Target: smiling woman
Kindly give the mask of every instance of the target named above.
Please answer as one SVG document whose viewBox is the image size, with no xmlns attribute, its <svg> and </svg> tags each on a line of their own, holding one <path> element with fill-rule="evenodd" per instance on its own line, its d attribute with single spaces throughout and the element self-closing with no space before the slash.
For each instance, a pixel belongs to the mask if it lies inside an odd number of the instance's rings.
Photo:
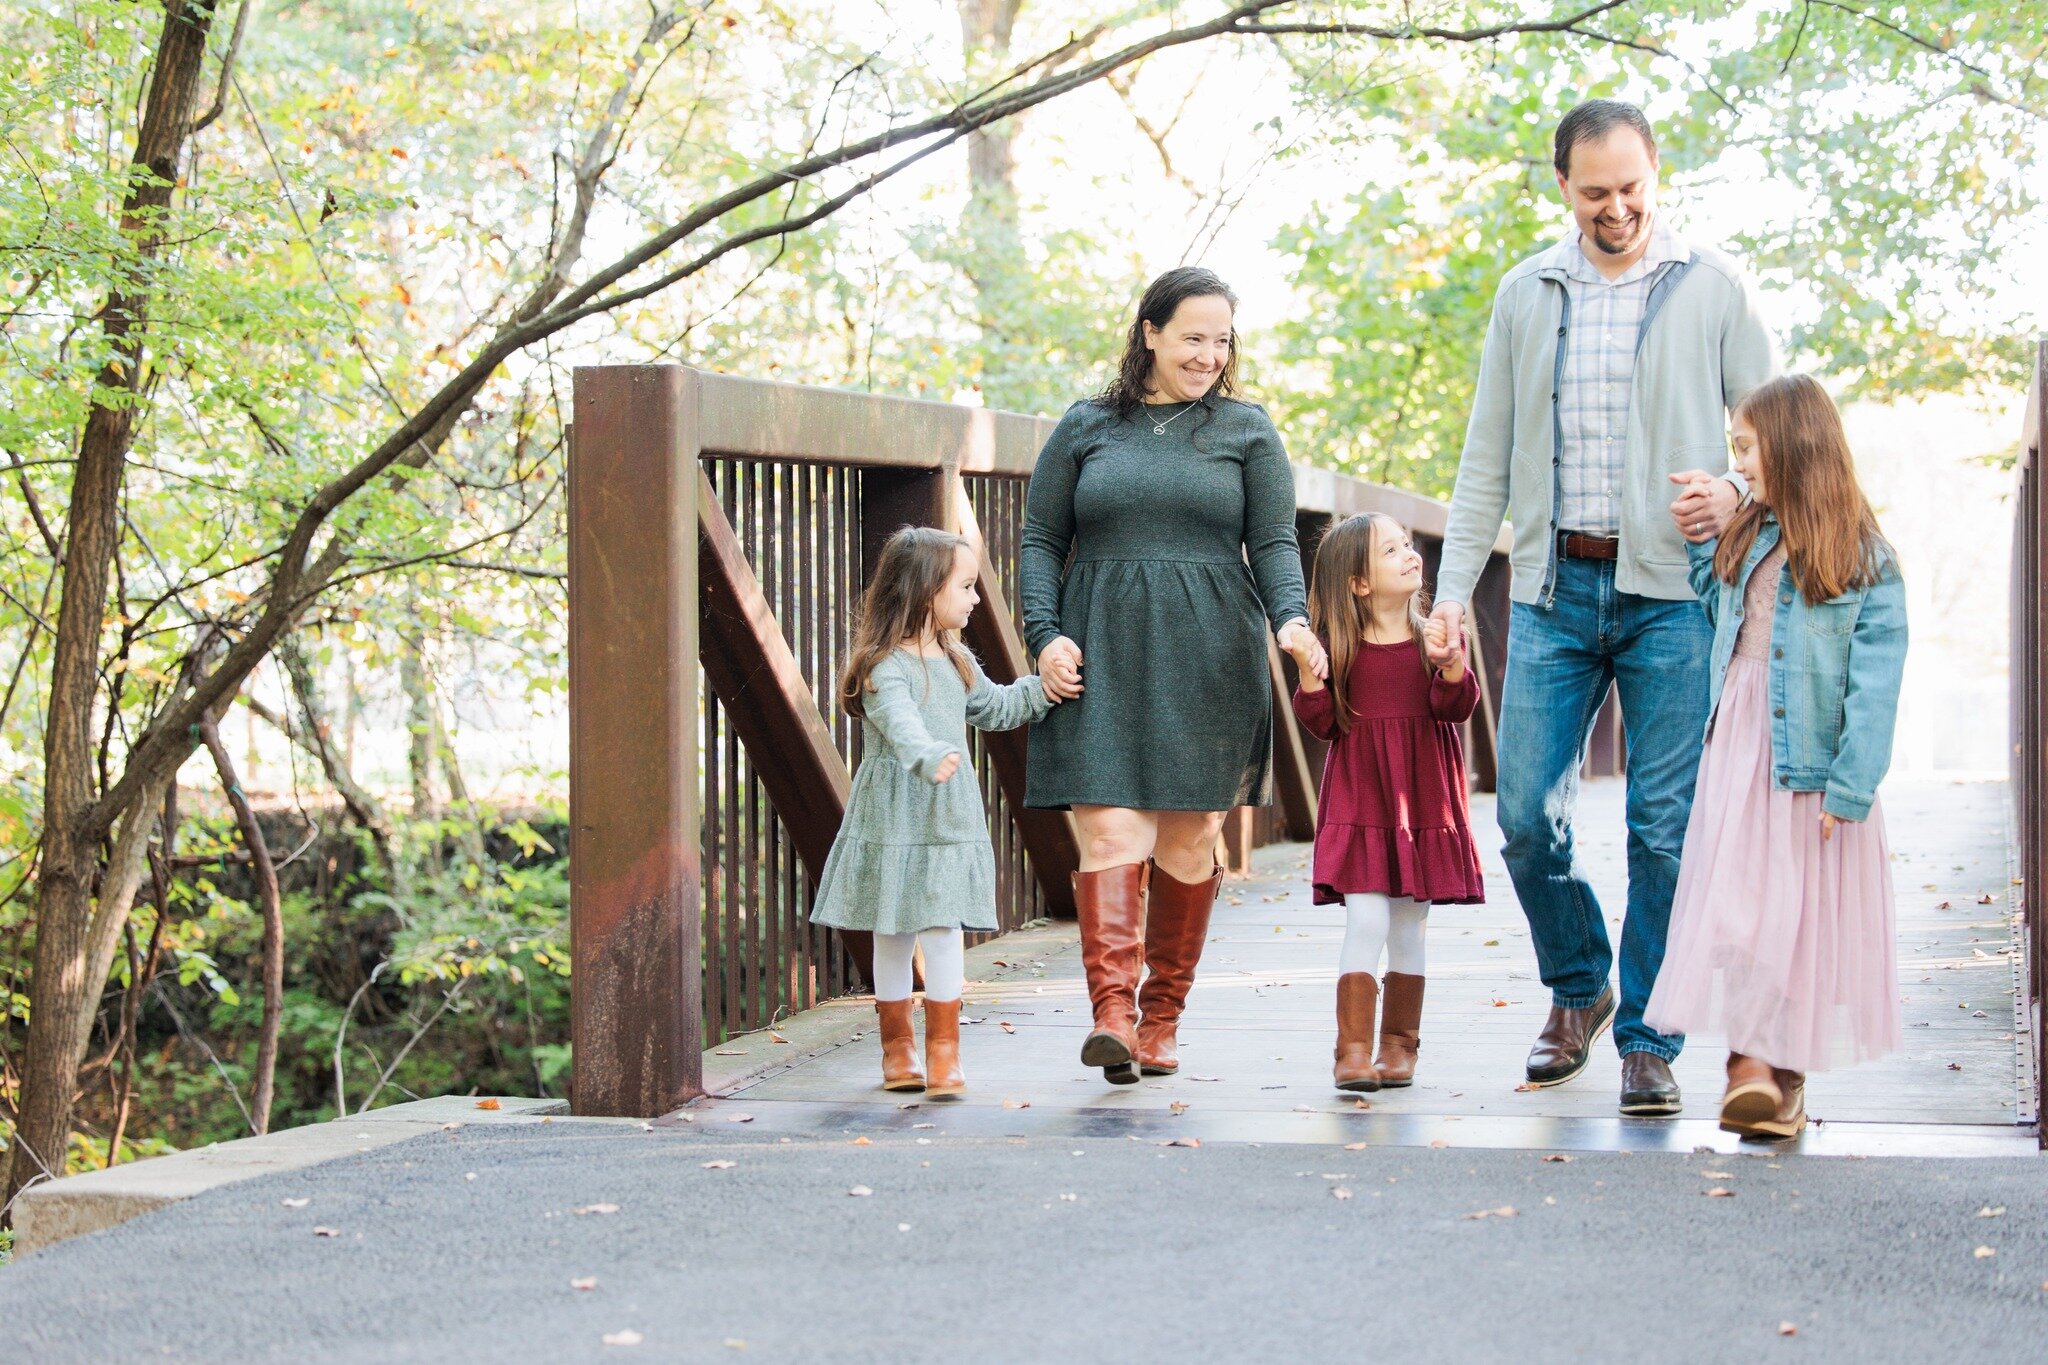
<svg viewBox="0 0 2048 1365">
<path fill-rule="evenodd" d="M 1074 810 L 1083 850 L 1075 887 L 1094 1022 L 1081 1057 L 1118 1085 L 1177 1070 L 1176 1026 L 1197 965 L 1220 878 L 1212 854 L 1222 814 L 1233 806 L 1268 802 L 1271 729 L 1268 630 L 1321 655 L 1308 628 L 1287 455 L 1263 407 L 1235 398 L 1235 298 L 1220 277 L 1188 266 L 1159 276 L 1141 298 L 1115 379 L 1101 394 L 1071 406 L 1041 453 L 1030 484 L 1019 571 L 1026 635 L 1050 695 L 1077 697 L 1030 732 L 1027 805 Z M 1141 962 L 1151 973 L 1139 991 Z"/>
</svg>

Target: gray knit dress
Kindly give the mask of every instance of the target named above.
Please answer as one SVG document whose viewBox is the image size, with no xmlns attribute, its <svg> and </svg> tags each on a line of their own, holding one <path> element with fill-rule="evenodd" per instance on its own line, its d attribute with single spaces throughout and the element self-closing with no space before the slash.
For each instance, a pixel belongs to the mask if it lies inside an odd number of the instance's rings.
<svg viewBox="0 0 2048 1365">
<path fill-rule="evenodd" d="M 1269 803 L 1272 708 L 1267 632 L 1307 613 L 1296 527 L 1293 477 L 1281 440 L 1263 407 L 1214 396 L 1196 404 L 1147 407 L 1125 419 L 1092 399 L 1071 406 L 1040 453 L 1028 490 L 1018 575 L 1026 642 L 1034 655 L 1063 634 L 1083 649 L 1083 692 L 1029 732 L 1026 806 L 1047 809 L 1086 804 L 1147 810 L 1214 811 Z"/>
<path fill-rule="evenodd" d="M 993 684 L 976 666 L 973 688 L 964 686 L 950 659 L 924 657 L 900 647 L 875 667 L 864 703 L 862 750 L 845 817 L 822 872 L 812 922 L 835 927 L 896 935 L 952 925 L 971 930 L 997 930 L 994 854 L 975 771 L 968 758 L 966 729 L 1006 730 L 1043 719 L 1051 707 L 1036 675 L 1006 685 Z M 948 754 L 960 754 L 960 767 L 948 781 L 936 785 L 930 778 Z"/>
</svg>

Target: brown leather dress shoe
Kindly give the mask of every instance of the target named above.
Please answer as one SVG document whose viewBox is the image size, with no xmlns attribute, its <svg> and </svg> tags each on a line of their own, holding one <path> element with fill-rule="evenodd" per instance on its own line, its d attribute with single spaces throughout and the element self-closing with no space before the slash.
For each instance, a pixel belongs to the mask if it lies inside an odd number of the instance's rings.
<svg viewBox="0 0 2048 1365">
<path fill-rule="evenodd" d="M 1402 1088 L 1412 1084 L 1419 1048 L 1419 1030 L 1423 1001 L 1425 977 L 1415 974 L 1388 972 L 1382 979 L 1383 1005 L 1379 1039 L 1379 1054 L 1375 1063 L 1382 1085 L 1388 1088 Z"/>
<path fill-rule="evenodd" d="M 886 1091 L 922 1091 L 925 1087 L 925 1077 L 919 1069 L 913 1022 L 913 1001 L 907 998 L 899 1001 L 876 1001 L 876 1007 L 881 1034 L 883 1085 Z"/>
<path fill-rule="evenodd" d="M 1095 1025 L 1081 1047 L 1082 1064 L 1102 1068 L 1105 1080 L 1113 1084 L 1135 1084 L 1140 1077 L 1136 1057 L 1136 996 L 1143 959 L 1142 927 L 1144 922 L 1148 863 L 1132 863 L 1072 875 L 1084 967 Z"/>
<path fill-rule="evenodd" d="M 1372 1059 L 1372 1042 L 1379 984 L 1369 972 L 1351 972 L 1340 975 L 1337 985 L 1337 1038 L 1334 1050 L 1333 1081 L 1336 1089 L 1351 1092 L 1372 1092 L 1380 1089 L 1381 1079 Z"/>
<path fill-rule="evenodd" d="M 1646 1051 L 1635 1051 L 1623 1054 L 1620 1113 L 1632 1116 L 1666 1116 L 1678 1114 L 1682 1108 L 1680 1090 L 1665 1059 Z"/>
<path fill-rule="evenodd" d="M 1617 1007 L 1616 998 L 1611 984 L 1605 988 L 1592 1006 L 1581 1008 L 1552 1007 L 1546 1023 L 1527 1059 L 1526 1074 L 1530 1085 L 1544 1087 L 1564 1083 L 1578 1076 L 1589 1063 L 1593 1045 L 1612 1023 Z"/>
<path fill-rule="evenodd" d="M 1721 1109 L 1720 1126 L 1723 1131 L 1747 1135 L 1760 1122 L 1768 1121 L 1777 1114 L 1784 1101 L 1784 1095 L 1768 1063 L 1760 1059 L 1731 1051 L 1726 1063 L 1727 1084 Z"/>
<path fill-rule="evenodd" d="M 1164 872 L 1155 862 L 1150 866 L 1144 938 L 1144 957 L 1148 974 L 1138 994 L 1137 1058 L 1143 1074 L 1163 1075 L 1177 1072 L 1177 1027 L 1199 963 L 1223 873 L 1218 866 L 1204 882 L 1184 883 Z"/>
</svg>

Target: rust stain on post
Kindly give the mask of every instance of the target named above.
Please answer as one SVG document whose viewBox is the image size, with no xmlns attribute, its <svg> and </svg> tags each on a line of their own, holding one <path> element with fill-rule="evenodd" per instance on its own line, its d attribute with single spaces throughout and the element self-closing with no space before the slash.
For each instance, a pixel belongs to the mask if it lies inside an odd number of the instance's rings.
<svg viewBox="0 0 2048 1365">
<path fill-rule="evenodd" d="M 664 1113 L 702 1094 L 699 782 L 696 376 L 679 365 L 579 367 L 574 378 L 575 420 L 570 456 L 569 647 L 572 1007 L 572 1107 L 577 1114 L 649 1116 Z"/>
</svg>

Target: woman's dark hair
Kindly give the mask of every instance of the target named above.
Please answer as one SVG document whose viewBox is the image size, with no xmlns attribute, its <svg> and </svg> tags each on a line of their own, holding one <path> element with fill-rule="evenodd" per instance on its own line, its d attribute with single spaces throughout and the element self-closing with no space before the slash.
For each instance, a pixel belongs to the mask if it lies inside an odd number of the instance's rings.
<svg viewBox="0 0 2048 1365">
<path fill-rule="evenodd" d="M 1126 337 L 1126 344 L 1114 378 L 1097 397 L 1097 401 L 1112 409 L 1119 418 L 1128 418 L 1145 404 L 1154 357 L 1145 344 L 1145 323 L 1163 330 L 1185 300 L 1202 297 L 1221 297 L 1235 312 L 1238 297 L 1216 273 L 1203 267 L 1182 266 L 1159 275 L 1145 289 Z M 1230 339 L 1230 356 L 1217 380 L 1202 400 L 1206 409 L 1211 398 L 1231 396 L 1235 392 L 1239 340 L 1233 326 Z"/>
</svg>

